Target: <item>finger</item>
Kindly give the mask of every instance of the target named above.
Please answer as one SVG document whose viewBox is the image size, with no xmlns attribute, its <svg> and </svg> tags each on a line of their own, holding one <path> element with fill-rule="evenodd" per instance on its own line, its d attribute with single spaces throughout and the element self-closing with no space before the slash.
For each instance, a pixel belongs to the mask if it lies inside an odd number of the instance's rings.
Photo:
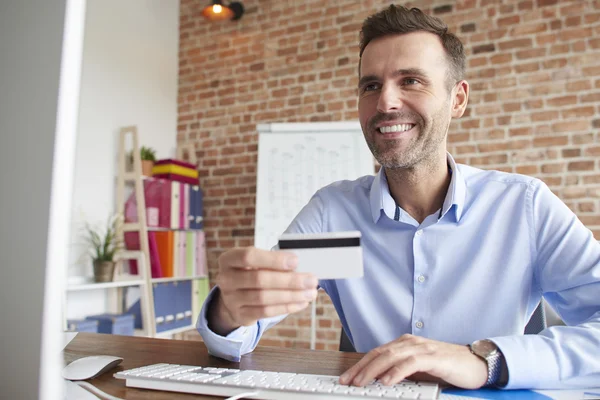
<svg viewBox="0 0 600 400">
<path fill-rule="evenodd" d="M 341 385 L 349 385 L 355 378 L 371 361 L 379 356 L 384 346 L 382 346 L 372 350 L 365 355 L 362 359 L 341 375 L 339 380 Z"/>
<path fill-rule="evenodd" d="M 415 344 L 413 340 L 406 340 L 397 343 L 393 346 L 388 347 L 382 354 L 371 362 L 357 377 L 353 383 L 358 386 L 362 386 L 376 378 L 383 378 L 387 371 L 395 367 L 401 371 L 405 368 L 409 368 L 417 362 L 434 353 L 436 346 L 429 341 Z M 408 375 L 404 375 L 401 379 L 403 379 Z M 421 370 L 417 370 L 416 372 L 421 372 Z"/>
<path fill-rule="evenodd" d="M 420 373 L 426 373 L 434 368 L 435 356 L 427 354 L 423 354 L 418 356 L 412 356 L 406 359 L 400 364 L 392 366 L 389 370 L 382 374 L 379 380 L 383 385 L 390 386 L 398 383 L 406 379 L 412 375 Z M 439 381 L 441 379 L 435 379 Z"/>
<path fill-rule="evenodd" d="M 307 273 L 300 273 L 266 270 L 237 270 L 220 274 L 217 279 L 219 286 L 226 290 L 259 289 L 286 289 L 290 290 L 311 289 L 317 289 L 318 281 L 313 274 Z"/>
<path fill-rule="evenodd" d="M 243 300 L 239 302 L 245 306 L 261 306 L 284 305 L 292 303 L 303 303 L 313 301 L 317 295 L 317 289 L 309 289 L 307 290 L 244 290 L 237 293 Z"/>
<path fill-rule="evenodd" d="M 263 268 L 279 270 L 292 270 L 296 268 L 298 260 L 296 255 L 292 253 L 281 251 L 272 251 L 264 250 L 252 247 L 236 248 L 223 253 L 219 258 L 219 265 L 221 269 L 238 268 Z"/>
<path fill-rule="evenodd" d="M 244 316 L 244 319 L 249 320 L 258 320 L 263 318 L 267 318 L 297 312 L 307 307 L 309 303 L 307 302 L 303 302 L 301 303 L 294 303 L 282 305 L 260 306 L 245 306 L 240 309 L 240 314 Z"/>
<path fill-rule="evenodd" d="M 377 348 L 368 353 L 355 367 L 357 367 L 352 376 L 345 377 L 349 383 L 358 386 L 363 386 L 379 376 L 382 373 L 388 370 L 395 362 L 411 355 L 421 353 L 427 351 L 428 347 L 421 344 L 417 344 L 413 337 L 409 335 L 405 335 L 400 338 Z"/>
</svg>

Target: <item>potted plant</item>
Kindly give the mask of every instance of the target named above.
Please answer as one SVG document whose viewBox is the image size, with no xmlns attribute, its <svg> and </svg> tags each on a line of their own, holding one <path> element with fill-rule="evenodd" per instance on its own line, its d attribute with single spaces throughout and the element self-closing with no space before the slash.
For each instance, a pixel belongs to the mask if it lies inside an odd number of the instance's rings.
<svg viewBox="0 0 600 400">
<path fill-rule="evenodd" d="M 142 146 L 140 149 L 140 155 L 142 166 L 142 174 L 146 176 L 152 176 L 152 169 L 156 160 L 156 151 L 149 147 Z"/>
<path fill-rule="evenodd" d="M 90 247 L 90 253 L 93 263 L 94 278 L 95 282 L 111 282 L 113 279 L 116 261 L 115 257 L 118 251 L 122 250 L 123 246 L 117 235 L 117 231 L 120 221 L 119 215 L 108 218 L 105 229 L 95 229 L 86 223 L 86 233 L 85 237 L 87 242 Z"/>
<path fill-rule="evenodd" d="M 152 169 L 156 160 L 156 151 L 150 147 L 142 146 L 140 149 L 140 157 L 141 161 L 142 175 L 148 176 L 152 176 Z M 133 155 L 133 151 L 129 151 L 127 156 L 127 160 L 126 171 L 133 171 L 134 159 Z"/>
</svg>

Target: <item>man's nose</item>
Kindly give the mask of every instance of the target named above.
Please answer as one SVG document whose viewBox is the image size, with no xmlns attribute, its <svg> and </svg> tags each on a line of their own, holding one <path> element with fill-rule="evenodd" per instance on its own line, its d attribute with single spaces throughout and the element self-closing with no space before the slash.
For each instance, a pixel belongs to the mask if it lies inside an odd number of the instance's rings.
<svg viewBox="0 0 600 400">
<path fill-rule="evenodd" d="M 377 110 L 381 113 L 387 113 L 391 111 L 396 111 L 400 110 L 402 106 L 401 95 L 398 89 L 390 85 L 384 85 L 381 90 L 377 105 Z"/>
</svg>

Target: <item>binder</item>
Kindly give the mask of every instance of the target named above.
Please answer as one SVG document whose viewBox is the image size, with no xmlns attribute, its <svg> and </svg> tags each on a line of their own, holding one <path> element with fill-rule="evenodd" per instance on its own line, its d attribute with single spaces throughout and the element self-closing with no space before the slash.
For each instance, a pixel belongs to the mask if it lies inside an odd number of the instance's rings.
<svg viewBox="0 0 600 400">
<path fill-rule="evenodd" d="M 194 280 L 193 282 L 194 298 L 193 296 L 192 313 L 194 318 L 198 317 L 201 309 L 205 300 L 209 293 L 209 287 L 208 278 L 204 278 L 202 279 Z"/>
<path fill-rule="evenodd" d="M 175 321 L 176 311 L 175 309 L 176 305 L 176 296 L 177 282 L 168 282 L 164 284 L 165 286 L 165 293 L 164 291 L 165 298 L 163 298 L 163 304 L 165 315 L 164 330 L 168 330 L 176 328 L 176 319 Z"/>
<path fill-rule="evenodd" d="M 171 277 L 179 276 L 178 268 L 180 255 L 181 252 L 180 249 L 179 231 L 172 231 L 173 241 L 173 251 L 171 261 L 171 269 L 172 273 Z"/>
<path fill-rule="evenodd" d="M 207 265 L 205 243 L 205 235 L 204 231 L 197 231 L 196 234 L 196 255 L 195 253 L 196 259 L 195 264 L 196 268 L 194 273 L 199 276 L 204 276 L 208 275 L 207 272 Z"/>
<path fill-rule="evenodd" d="M 179 222 L 180 214 L 179 215 L 180 207 L 180 182 L 170 182 L 171 188 L 170 221 L 170 229 L 178 229 L 180 225 L 180 220 Z"/>
<path fill-rule="evenodd" d="M 192 293 L 192 282 L 189 280 L 185 281 L 176 282 L 175 290 L 176 292 L 174 297 L 175 299 L 175 324 L 174 328 L 178 328 L 192 325 L 191 297 Z"/>
<path fill-rule="evenodd" d="M 186 211 L 185 204 L 186 191 L 185 184 L 183 183 L 179 183 L 179 187 L 180 193 L 179 198 L 180 202 L 179 209 L 179 219 L 177 228 L 181 229 L 185 228 Z"/>
<path fill-rule="evenodd" d="M 196 249 L 197 247 L 196 232 L 187 231 L 186 234 L 186 253 L 185 276 L 190 277 L 195 275 L 196 269 Z"/>
<path fill-rule="evenodd" d="M 160 268 L 162 273 L 162 277 L 173 277 L 174 232 L 172 231 L 158 231 L 154 232 L 156 237 L 156 242 L 160 263 Z"/>
<path fill-rule="evenodd" d="M 198 187 L 198 196 L 196 206 L 196 229 L 203 229 L 203 193 L 202 188 Z"/>
<path fill-rule="evenodd" d="M 183 186 L 183 191 L 185 196 L 184 199 L 184 203 L 183 224 L 183 228 L 186 229 L 190 229 L 190 199 L 191 201 L 190 185 L 188 184 L 182 184 Z"/>
<path fill-rule="evenodd" d="M 148 231 L 148 240 L 150 260 L 150 269 L 152 278 L 162 278 L 161 263 L 156 241 L 155 232 L 153 231 Z M 136 231 L 124 232 L 125 246 L 127 250 L 140 250 L 140 243 L 139 239 L 140 233 Z M 133 275 L 138 275 L 138 271 L 137 260 L 129 260 L 129 272 Z"/>
<path fill-rule="evenodd" d="M 156 239 L 156 232 L 150 231 L 148 234 L 148 239 L 150 259 L 151 273 L 151 278 L 163 278 L 159 253 L 157 244 Z"/>
<path fill-rule="evenodd" d="M 161 180 L 149 178 L 143 181 L 144 189 L 144 198 L 146 209 L 146 219 L 148 227 L 160 227 L 160 219 L 163 184 Z M 125 222 L 138 222 L 137 203 L 135 192 L 133 192 L 126 201 L 124 214 Z"/>
<path fill-rule="evenodd" d="M 189 229 L 198 229 L 197 224 L 196 218 L 198 214 L 199 186 L 189 185 L 190 207 L 189 214 L 188 218 L 189 220 Z"/>
<path fill-rule="evenodd" d="M 184 287 L 182 290 L 183 294 L 182 300 L 183 298 L 183 303 L 182 307 L 184 314 L 184 322 L 183 326 L 188 326 L 192 325 L 193 321 L 192 322 L 193 317 L 192 304 L 192 280 L 182 282 Z"/>
<path fill-rule="evenodd" d="M 187 239 L 185 230 L 178 232 L 179 236 L 180 247 L 179 248 L 180 250 L 178 267 L 179 275 L 177 276 L 184 277 L 186 276 L 187 252 Z"/>
<path fill-rule="evenodd" d="M 168 329 L 166 322 L 168 295 L 167 287 L 168 287 L 167 283 L 157 283 L 153 285 L 153 291 L 155 312 L 156 332 L 162 332 Z"/>
<path fill-rule="evenodd" d="M 160 201 L 158 202 L 159 206 L 159 227 L 164 228 L 171 228 L 171 212 L 172 190 L 172 182 L 160 179 L 156 179 L 159 183 L 160 191 L 159 195 Z"/>
</svg>

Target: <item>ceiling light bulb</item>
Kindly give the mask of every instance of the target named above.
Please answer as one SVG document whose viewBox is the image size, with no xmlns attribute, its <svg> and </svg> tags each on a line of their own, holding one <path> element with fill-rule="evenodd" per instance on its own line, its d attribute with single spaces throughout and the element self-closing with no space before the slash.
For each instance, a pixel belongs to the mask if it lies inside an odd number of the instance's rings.
<svg viewBox="0 0 600 400">
<path fill-rule="evenodd" d="M 222 6 L 218 4 L 214 5 L 213 6 L 213 12 L 217 14 L 221 13 L 222 11 Z"/>
</svg>

